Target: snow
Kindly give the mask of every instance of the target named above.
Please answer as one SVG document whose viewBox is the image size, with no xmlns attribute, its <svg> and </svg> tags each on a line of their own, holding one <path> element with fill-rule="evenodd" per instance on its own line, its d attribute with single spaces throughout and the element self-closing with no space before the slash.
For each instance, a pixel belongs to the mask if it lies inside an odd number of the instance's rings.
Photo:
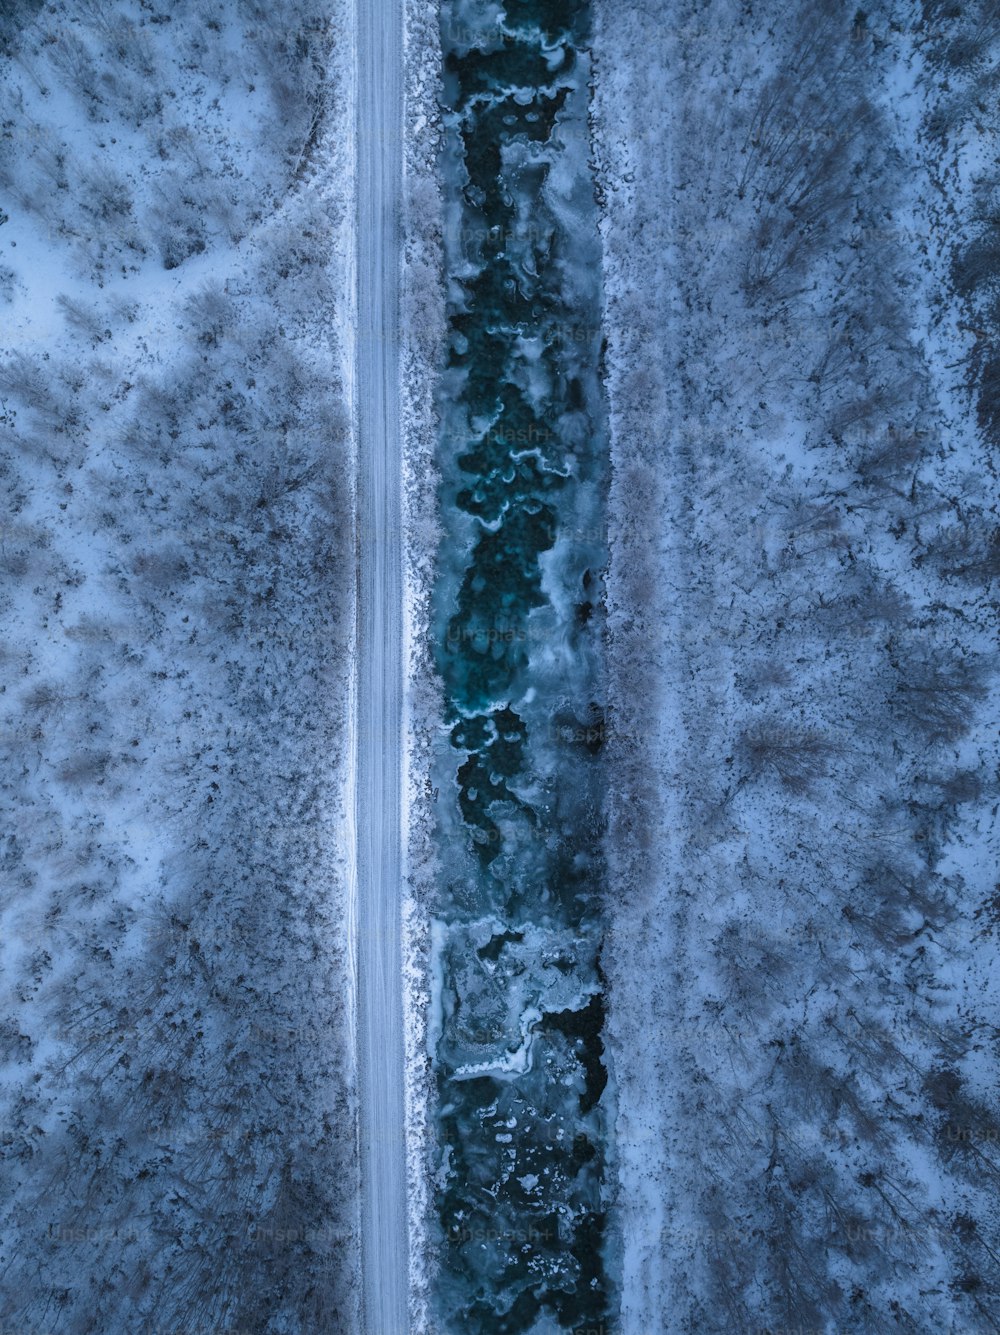
<svg viewBox="0 0 1000 1335">
<path fill-rule="evenodd" d="M 438 869 L 433 833 L 434 791 L 429 781 L 430 755 L 440 715 L 440 696 L 429 655 L 430 604 L 433 576 L 433 554 L 438 540 L 435 454 L 438 424 L 433 398 L 433 373 L 444 335 L 444 297 L 441 280 L 441 194 L 436 172 L 440 130 L 439 87 L 441 60 L 437 15 L 415 0 L 403 4 L 403 196 L 404 200 L 400 362 L 401 370 L 404 688 L 403 711 L 403 830 L 404 850 L 403 953 L 405 1096 L 410 1283 L 410 1326 L 415 1335 L 432 1330 L 429 1302 L 435 1264 L 432 1188 L 437 1168 L 433 1129 L 434 1096 L 428 1056 L 435 1042 L 434 1022 L 440 1008 L 439 937 L 435 936 L 430 907 Z M 438 1171 L 448 1173 L 447 1154 Z"/>
<path fill-rule="evenodd" d="M 594 4 L 595 34 L 549 148 L 508 144 L 507 168 L 550 163 L 536 218 L 523 206 L 506 245 L 534 281 L 531 245 L 561 230 L 560 300 L 586 306 L 601 268 L 603 316 L 562 332 L 605 377 L 611 476 L 582 411 L 557 422 L 567 449 L 556 542 L 539 560 L 544 601 L 524 622 L 530 664 L 509 687 L 534 749 L 493 814 L 506 847 L 524 803 L 540 809 L 597 782 L 567 749 L 601 745 L 607 933 L 538 920 L 510 927 L 475 902 L 445 923 L 441 909 L 468 869 L 467 831 L 450 843 L 456 778 L 434 658 L 478 527 L 437 470 L 464 373 L 445 370 L 444 236 L 463 241 L 470 277 L 481 236 L 461 211 L 464 168 L 443 141 L 442 45 L 465 50 L 504 21 L 500 3 L 402 4 L 402 141 L 358 125 L 357 22 L 396 12 L 293 0 L 274 13 L 250 0 L 207 14 L 188 1 L 56 0 L 17 8 L 0 115 L 0 465 L 9 509 L 2 528 L 4 887 L 0 900 L 0 1092 L 4 1147 L 0 1328 L 11 1331 L 350 1331 L 363 1325 L 361 1232 L 376 1216 L 360 1191 L 358 1140 L 389 1166 L 393 1321 L 432 1335 L 447 1232 L 434 1207 L 462 1170 L 461 1155 L 435 1138 L 444 1118 L 433 1063 L 450 1062 L 456 1092 L 485 1074 L 498 1081 L 483 1133 L 534 1211 L 556 1198 L 553 1169 L 519 1165 L 525 1123 L 500 1104 L 552 1058 L 546 1021 L 605 995 L 607 1261 L 626 1334 L 997 1328 L 997 934 L 996 419 L 988 377 L 996 344 L 995 22 L 989 2 L 845 8 L 832 0 Z M 399 150 L 401 514 L 374 538 L 360 524 L 361 422 L 391 351 L 360 335 L 359 162 L 390 162 Z M 400 940 L 375 940 L 360 850 L 391 823 L 357 805 L 377 751 L 366 750 L 356 581 L 397 550 L 403 587 L 386 595 L 379 624 L 401 649 L 401 867 L 387 861 L 379 899 Z M 552 396 L 541 330 L 525 330 L 510 374 L 536 409 Z M 488 1270 L 513 1241 L 461 1208 L 450 1225 Z M 357 1056 L 367 1042 L 399 1101 L 388 1117 L 358 1095 Z M 570 630 L 584 567 L 608 633 L 580 642 Z M 358 1003 L 373 958 L 388 959 L 390 979 L 373 1020 Z M 548 967 L 566 949 L 601 961 L 601 979 Z M 566 712 L 583 682 L 609 707 L 592 721 Z M 571 1058 L 551 1076 L 572 1106 L 582 1080 Z M 541 876 L 543 854 L 523 848 L 505 872 Z M 590 236 L 587 161 L 593 167 L 603 253 Z M 483 1003 L 476 1026 L 448 1025 L 455 1001 Z M 401 1052 L 381 1043 L 385 1007 L 399 1014 Z M 381 1276 L 368 1236 L 368 1313 Z M 517 461 L 545 460 L 530 440 Z"/>
<path fill-rule="evenodd" d="M 235 6 L 212 22 L 183 2 L 160 24 L 142 6 L 116 5 L 113 19 L 148 38 L 148 70 L 137 77 L 127 56 L 105 51 L 104 6 L 52 5 L 23 26 L 17 63 L 4 62 L 2 264 L 17 270 L 3 311 L 8 347 L 0 363 L 5 483 L 12 522 L 6 528 L 4 803 L 10 819 L 3 912 L 3 1123 L 8 1128 L 1 1317 L 5 1329 L 128 1331 L 145 1327 L 310 1329 L 355 1322 L 357 1256 L 353 1100 L 345 939 L 347 635 L 352 619 L 344 445 L 344 224 L 340 52 L 296 5 L 263 49 Z M 92 54 L 100 83 L 96 101 L 57 66 L 49 33 L 76 36 Z M 323 86 L 309 83 L 316 66 L 283 72 L 285 40 L 305 24 L 328 66 Z M 322 96 L 329 118 L 310 155 L 282 141 Z M 165 267 L 163 246 L 189 228 L 202 246 Z M 284 81 L 283 130 L 275 123 L 272 75 Z"/>
<path fill-rule="evenodd" d="M 951 805 L 940 796 L 961 770 L 988 786 L 996 755 L 994 693 L 969 681 L 969 718 L 924 713 L 927 689 L 962 680 L 961 662 L 988 664 L 991 619 L 984 590 L 939 575 L 925 553 L 956 504 L 994 507 L 982 442 L 962 369 L 970 344 L 949 272 L 972 175 L 960 128 L 946 148 L 922 129 L 941 95 L 927 28 L 869 12 L 870 35 L 846 37 L 835 7 L 745 11 L 721 3 L 663 26 L 645 8 L 597 5 L 593 126 L 603 209 L 612 465 L 609 572 L 612 925 L 608 951 L 610 1057 L 617 1086 L 624 1330 L 875 1329 L 890 1309 L 902 1329 L 979 1327 L 984 1313 L 948 1283 L 984 1265 L 942 1221 L 971 1209 L 986 1242 L 996 1214 L 959 1165 L 939 1153 L 942 1105 L 927 1102 L 935 1068 L 954 1065 L 972 1083 L 974 1038 L 991 1014 L 983 949 L 970 949 L 968 926 L 985 896 L 995 847 L 982 801 Z M 798 37 L 819 56 L 810 83 L 796 71 L 773 106 L 802 94 L 785 147 L 810 136 L 809 97 L 833 125 L 865 125 L 851 105 L 867 96 L 877 117 L 849 148 L 856 164 L 847 207 L 831 196 L 809 241 L 759 288 L 742 281 L 760 213 L 771 208 L 759 177 L 741 200 L 732 183 L 748 170 L 746 125 L 769 76 L 779 77 Z M 818 379 L 810 379 L 838 327 L 854 331 Z"/>
</svg>

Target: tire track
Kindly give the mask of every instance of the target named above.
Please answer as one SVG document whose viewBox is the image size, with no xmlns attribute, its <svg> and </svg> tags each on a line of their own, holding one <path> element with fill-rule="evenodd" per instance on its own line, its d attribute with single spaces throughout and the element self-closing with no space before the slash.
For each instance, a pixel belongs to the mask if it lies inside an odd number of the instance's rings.
<svg viewBox="0 0 1000 1335">
<path fill-rule="evenodd" d="M 401 937 L 402 576 L 399 393 L 399 228 L 401 181 L 401 13 L 398 0 L 375 0 L 356 8 L 357 74 L 357 339 L 356 372 L 358 439 L 357 516 L 358 553 L 357 736 L 357 947 L 363 1323 L 368 1335 L 399 1335 L 407 1330 L 408 1264 L 404 1114 Z"/>
</svg>

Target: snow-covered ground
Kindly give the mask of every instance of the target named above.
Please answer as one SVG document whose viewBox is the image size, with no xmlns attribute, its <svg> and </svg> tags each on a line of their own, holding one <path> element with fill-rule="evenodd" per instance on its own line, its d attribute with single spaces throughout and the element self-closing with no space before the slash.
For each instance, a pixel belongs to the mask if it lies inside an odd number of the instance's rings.
<svg viewBox="0 0 1000 1335">
<path fill-rule="evenodd" d="M 560 953 L 537 923 L 509 936 L 496 915 L 472 915 L 451 934 L 431 916 L 466 865 L 434 819 L 456 790 L 434 650 L 467 556 L 438 492 L 446 220 L 461 228 L 457 183 L 441 169 L 442 32 L 437 4 L 238 0 L 209 14 L 187 0 L 19 0 L 0 12 L 0 377 L 3 879 L 0 889 L 0 1329 L 21 1335 L 433 1330 L 442 1228 L 433 1203 L 458 1170 L 433 1139 L 441 1118 L 429 1054 L 441 1038 L 447 986 L 466 1003 L 488 973 L 506 1046 L 454 1066 L 462 1090 L 488 1067 L 502 1092 L 539 1061 L 546 1013 L 583 1015 L 596 993 L 545 967 Z M 996 463 L 1000 413 L 998 25 L 991 0 L 652 3 L 594 0 L 593 53 L 577 53 L 591 108 L 562 116 L 542 202 L 563 230 L 590 216 L 581 159 L 591 155 L 601 218 L 605 328 L 568 331 L 583 361 L 600 347 L 611 444 L 606 672 L 569 643 L 571 571 L 603 563 L 597 461 L 540 564 L 547 605 L 532 613 L 523 700 L 555 798 L 607 774 L 606 1106 L 617 1108 L 608 1164 L 610 1292 L 620 1290 L 622 1335 L 1000 1329 L 997 900 Z M 564 728 L 545 702 L 589 674 L 608 691 L 601 760 L 557 782 Z M 504 6 L 470 1 L 445 12 L 444 42 L 458 52 L 499 31 Z M 567 304 L 592 288 L 590 239 L 553 247 Z M 523 335 L 514 376 L 530 398 L 545 381 L 541 339 Z M 551 220 L 518 216 L 507 240 L 528 260 Z M 526 1212 L 544 1201 L 543 1173 L 523 1173 Z M 534 149 L 510 142 L 506 165 L 528 171 Z"/>
<path fill-rule="evenodd" d="M 611 1055 L 617 1081 L 624 1331 L 973 1330 L 996 1328 L 995 1100 L 986 1072 L 995 1069 L 996 991 L 991 984 L 997 740 L 989 531 L 996 526 L 995 474 L 966 383 L 974 332 L 950 286 L 953 246 L 965 243 L 984 136 L 1000 124 L 988 76 L 991 27 L 906 5 L 854 14 L 835 4 L 740 6 L 623 7 L 598 1 L 593 122 L 604 219 L 606 322 L 613 469 L 609 590 L 612 924 L 608 955 Z"/>
<path fill-rule="evenodd" d="M 2 62 L 0 280 L 4 588 L 3 789 L 5 820 L 1 1094 L 4 1135 L 0 1325 L 11 1332 L 350 1329 L 358 1322 L 357 1172 L 347 943 L 345 749 L 354 582 L 349 489 L 349 407 L 341 329 L 349 322 L 350 136 L 342 7 L 231 5 L 212 16 L 183 0 L 163 11 L 133 3 L 16 6 L 12 56 Z"/>
<path fill-rule="evenodd" d="M 436 452 L 439 425 L 434 402 L 435 377 L 444 341 L 444 311 L 441 194 L 437 174 L 440 139 L 441 55 L 437 12 L 419 0 L 404 3 L 403 260 L 401 302 L 401 345 L 402 515 L 404 558 L 404 868 L 403 967 L 411 1328 L 416 1335 L 433 1332 L 430 1298 L 435 1269 L 431 1189 L 435 1152 L 433 1129 L 434 1097 L 429 1061 L 427 1025 L 430 1006 L 430 908 L 440 869 L 433 833 L 434 796 L 430 778 L 432 748 L 441 717 L 441 693 L 434 673 L 430 635 L 433 556 L 439 537 Z"/>
</svg>

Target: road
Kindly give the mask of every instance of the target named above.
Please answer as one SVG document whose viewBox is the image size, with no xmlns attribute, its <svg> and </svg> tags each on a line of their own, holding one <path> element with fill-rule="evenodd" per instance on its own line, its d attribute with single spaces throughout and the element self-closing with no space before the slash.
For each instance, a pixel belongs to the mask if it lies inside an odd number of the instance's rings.
<svg viewBox="0 0 1000 1335">
<path fill-rule="evenodd" d="M 356 8 L 357 72 L 357 352 L 355 384 L 358 419 L 358 616 L 355 821 L 357 848 L 356 956 L 362 1207 L 363 1322 L 366 1335 L 401 1335 L 407 1331 L 408 1257 L 404 1128 L 401 928 L 402 586 L 400 432 L 398 364 L 402 96 L 401 85 L 401 0 L 358 0 Z"/>
</svg>

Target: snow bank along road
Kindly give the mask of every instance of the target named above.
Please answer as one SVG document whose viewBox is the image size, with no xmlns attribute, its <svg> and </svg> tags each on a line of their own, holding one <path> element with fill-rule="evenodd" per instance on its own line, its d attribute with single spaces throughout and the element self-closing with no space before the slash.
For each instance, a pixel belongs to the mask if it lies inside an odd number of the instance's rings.
<svg viewBox="0 0 1000 1335">
<path fill-rule="evenodd" d="M 401 109 L 401 0 L 357 0 L 357 327 L 356 400 L 358 407 L 358 605 L 356 807 L 358 1040 L 362 1201 L 363 1315 L 366 1335 L 400 1335 L 407 1330 L 407 1252 L 404 1126 L 402 999 L 400 939 L 401 865 L 400 799 L 402 655 L 402 581 L 398 382 L 398 290 Z"/>
</svg>

